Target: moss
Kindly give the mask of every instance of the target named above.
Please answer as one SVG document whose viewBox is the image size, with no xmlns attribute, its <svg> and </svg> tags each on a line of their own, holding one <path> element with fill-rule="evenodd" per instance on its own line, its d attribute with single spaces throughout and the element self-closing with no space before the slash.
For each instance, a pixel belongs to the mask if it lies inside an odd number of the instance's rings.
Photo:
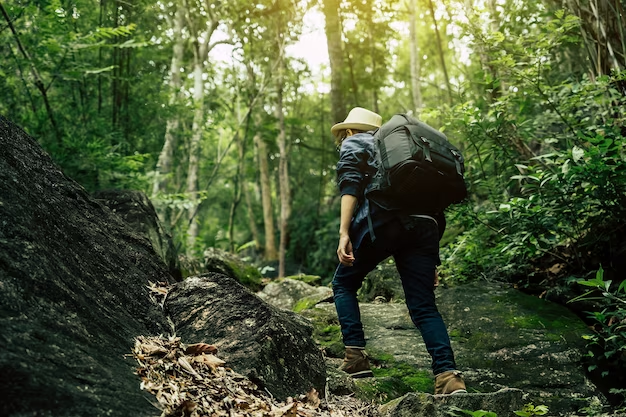
<svg viewBox="0 0 626 417">
<path fill-rule="evenodd" d="M 405 362 L 395 360 L 392 355 L 374 350 L 369 351 L 372 368 L 375 378 L 366 380 L 357 383 L 357 397 L 367 401 L 375 401 L 382 404 L 404 395 L 410 392 L 433 392 L 434 388 L 434 383 L 432 378 L 430 372 L 417 369 L 413 366 Z"/>
<path fill-rule="evenodd" d="M 356 393 L 357 398 L 369 402 L 375 402 L 379 404 L 383 404 L 400 397 L 414 390 L 399 378 L 395 377 L 378 377 L 374 379 L 355 380 L 355 384 L 357 388 Z"/>
<path fill-rule="evenodd" d="M 414 367 L 404 362 L 391 361 L 386 363 L 383 367 L 373 369 L 374 376 L 380 378 L 397 378 L 404 384 L 410 388 L 410 391 L 423 392 L 432 392 L 434 387 L 432 379 L 429 372 L 415 369 Z"/>
<path fill-rule="evenodd" d="M 243 285 L 249 288 L 253 291 L 258 291 L 261 287 L 261 281 L 262 277 L 260 271 L 256 267 L 249 265 L 243 265 L 241 266 L 234 262 L 225 261 L 227 265 L 233 272 L 234 277 Z"/>
<path fill-rule="evenodd" d="M 344 356 L 344 347 L 340 327 L 336 315 L 328 313 L 321 309 L 314 308 L 301 310 L 301 314 L 310 319 L 314 327 L 313 338 L 317 344 L 321 346 L 327 356 L 339 358 Z"/>
<path fill-rule="evenodd" d="M 460 330 L 456 329 L 454 329 L 449 331 L 449 337 L 452 338 L 458 338 L 462 336 Z"/>
<path fill-rule="evenodd" d="M 305 297 L 305 298 L 298 300 L 294 306 L 292 310 L 297 313 L 313 308 L 317 304 L 316 299 L 309 298 Z"/>
<path fill-rule="evenodd" d="M 515 316 L 511 310 L 502 309 L 500 313 L 502 318 L 511 328 L 520 329 L 546 329 L 546 341 L 552 341 L 563 340 L 561 336 L 552 334 L 555 331 L 563 335 L 564 339 L 579 339 L 585 331 L 584 324 L 574 315 L 565 310 L 560 306 L 540 298 L 521 294 L 508 294 L 504 296 L 493 297 L 493 301 L 502 305 L 517 305 L 521 307 L 522 313 Z"/>
</svg>

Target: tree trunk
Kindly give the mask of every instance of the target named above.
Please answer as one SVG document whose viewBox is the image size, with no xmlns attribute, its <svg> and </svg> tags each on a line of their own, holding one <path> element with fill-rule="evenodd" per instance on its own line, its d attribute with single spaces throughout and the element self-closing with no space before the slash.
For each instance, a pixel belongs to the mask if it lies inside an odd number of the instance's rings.
<svg viewBox="0 0 626 417">
<path fill-rule="evenodd" d="M 244 136 L 239 135 L 238 146 L 238 160 L 236 172 L 233 181 L 233 198 L 229 214 L 228 232 L 230 248 L 231 253 L 235 253 L 234 226 L 235 222 L 236 212 L 241 200 L 242 190 L 244 164 L 247 127 L 242 135 Z"/>
<path fill-rule="evenodd" d="M 375 53 L 375 47 L 374 36 L 372 35 L 372 31 L 371 26 L 369 26 L 368 35 L 368 39 L 372 69 L 372 76 L 376 78 L 376 71 L 377 69 Z M 372 87 L 372 110 L 377 113 L 380 113 L 378 102 L 378 87 Z M 371 83 L 375 86 L 379 83 Z"/>
<path fill-rule="evenodd" d="M 264 242 L 264 260 L 271 261 L 278 259 L 278 255 L 275 240 L 275 230 L 271 190 L 271 178 L 269 168 L 267 146 L 258 133 L 253 137 L 257 148 L 259 165 L 261 193 L 262 201 L 265 237 Z"/>
<path fill-rule="evenodd" d="M 429 6 L 431 14 L 434 23 L 435 35 L 436 33 L 437 46 L 440 59 L 440 63 L 443 71 L 448 94 L 449 104 L 452 105 L 453 101 L 452 89 L 450 83 L 446 65 L 444 53 L 440 33 L 435 15 L 434 5 L 432 0 L 429 0 Z"/>
<path fill-rule="evenodd" d="M 203 63 L 205 56 L 203 49 L 198 40 L 196 40 L 193 47 L 194 53 L 194 62 L 193 66 L 194 82 L 194 91 L 193 95 L 194 105 L 194 113 L 191 139 L 189 147 L 188 170 L 186 192 L 193 203 L 191 208 L 188 211 L 189 227 L 187 237 L 187 251 L 189 255 L 193 248 L 199 232 L 198 219 L 194 219 L 198 203 L 198 180 L 199 158 L 200 142 L 202 137 L 204 121 L 204 108 L 203 104 L 204 96 L 204 89 L 202 77 L 203 71 Z"/>
<path fill-rule="evenodd" d="M 345 120 L 346 112 L 343 96 L 343 78 L 342 73 L 344 66 L 344 60 L 342 44 L 342 38 L 341 23 L 339 11 L 340 0 L 323 0 L 323 10 L 325 17 L 325 30 L 327 41 L 331 73 L 331 106 L 332 118 L 333 124 Z"/>
<path fill-rule="evenodd" d="M 252 236 L 254 242 L 255 250 L 259 252 L 260 246 L 259 230 L 257 226 L 249 190 L 245 178 L 241 185 L 245 200 L 247 209 L 247 215 L 249 223 L 249 226 Z"/>
<path fill-rule="evenodd" d="M 286 251 L 288 238 L 288 223 L 291 209 L 290 204 L 290 192 L 287 153 L 285 122 L 283 107 L 284 77 L 284 61 L 281 53 L 277 79 L 277 92 L 276 115 L 279 133 L 277 138 L 277 142 L 279 150 L 279 177 L 280 199 L 280 222 L 279 226 L 280 230 L 279 253 L 279 269 L 278 278 L 283 278 L 285 274 Z"/>
<path fill-rule="evenodd" d="M 171 171 L 176 138 L 175 133 L 178 129 L 180 123 L 179 119 L 178 112 L 172 112 L 167 121 L 163 147 L 158 158 L 152 192 L 153 197 L 159 194 L 167 191 L 168 178 Z M 177 4 L 173 22 L 173 31 L 174 43 L 170 69 L 170 79 L 169 84 L 170 90 L 169 107 L 175 106 L 178 98 L 181 85 L 181 81 L 180 70 L 183 57 L 183 42 L 182 33 L 184 14 L 181 6 Z"/>
<path fill-rule="evenodd" d="M 493 80 L 492 83 L 490 95 L 492 102 L 496 101 L 500 97 L 501 97 L 506 88 L 504 82 L 501 78 L 498 69 L 493 65 L 486 61 L 487 68 L 490 73 Z M 500 21 L 498 13 L 496 6 L 496 0 L 489 0 L 488 4 L 489 8 L 490 16 L 490 23 L 491 31 L 495 33 L 500 30 Z"/>
<path fill-rule="evenodd" d="M 98 96 L 98 103 L 97 107 L 98 115 L 102 114 L 101 113 L 102 107 L 102 74 L 97 74 Z M 105 12 L 105 0 L 101 0 L 99 8 L 99 26 L 103 28 L 103 16 Z M 102 46 L 98 46 L 98 68 L 102 68 Z"/>
<path fill-rule="evenodd" d="M 114 47 L 112 51 L 112 64 L 113 66 L 111 88 L 112 105 L 111 112 L 112 117 L 111 121 L 111 125 L 113 128 L 117 127 L 119 106 L 118 99 L 119 94 L 118 89 L 119 81 L 120 77 L 119 48 Z M 114 2 L 114 28 L 118 28 L 119 6 L 119 0 Z M 113 42 L 115 44 L 119 43 L 119 37 L 115 35 Z"/>
<path fill-rule="evenodd" d="M 411 87 L 414 115 L 419 116 L 421 109 L 423 105 L 422 100 L 420 81 L 421 73 L 421 68 L 419 56 L 419 47 L 417 37 L 417 30 L 416 26 L 417 22 L 416 16 L 417 10 L 417 0 L 408 0 L 409 24 L 409 38 L 410 60 Z"/>
</svg>

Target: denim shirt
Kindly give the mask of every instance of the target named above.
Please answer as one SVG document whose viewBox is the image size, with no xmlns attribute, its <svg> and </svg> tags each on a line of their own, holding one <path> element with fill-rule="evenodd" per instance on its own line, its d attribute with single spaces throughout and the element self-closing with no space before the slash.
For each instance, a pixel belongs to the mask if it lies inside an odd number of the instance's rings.
<svg viewBox="0 0 626 417">
<path fill-rule="evenodd" d="M 365 236 L 369 231 L 368 220 L 368 214 L 370 215 L 374 229 L 381 226 L 394 217 L 394 213 L 381 208 L 364 197 L 366 192 L 371 185 L 370 179 L 376 172 L 378 167 L 373 132 L 354 134 L 342 141 L 340 152 L 340 156 L 337 166 L 338 187 L 342 196 L 347 194 L 357 197 L 358 205 L 352 219 L 349 232 L 353 247 L 356 250 Z"/>
<path fill-rule="evenodd" d="M 377 171 L 379 163 L 373 132 L 357 133 L 343 140 L 340 150 L 340 156 L 337 166 L 337 181 L 341 196 L 350 195 L 357 197 L 358 203 L 350 225 L 349 233 L 354 250 L 359 247 L 363 239 L 369 233 L 368 215 L 370 216 L 374 230 L 395 218 L 399 218 L 406 228 L 411 228 L 416 220 L 411 214 L 421 214 L 419 213 L 406 213 L 399 211 L 386 210 L 364 197 L 372 186 L 370 179 Z M 445 229 L 445 219 L 442 213 L 433 218 L 438 223 L 440 239 Z"/>
</svg>

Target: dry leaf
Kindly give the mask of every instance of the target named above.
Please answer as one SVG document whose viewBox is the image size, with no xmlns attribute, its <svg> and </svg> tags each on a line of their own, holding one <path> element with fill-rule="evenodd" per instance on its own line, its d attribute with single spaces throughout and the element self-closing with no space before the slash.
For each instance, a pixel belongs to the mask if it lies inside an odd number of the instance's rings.
<svg viewBox="0 0 626 417">
<path fill-rule="evenodd" d="M 179 359 L 178 357 L 178 363 L 182 368 L 185 371 L 196 377 L 200 378 L 200 376 L 191 365 L 184 357 L 180 357 Z"/>
<path fill-rule="evenodd" d="M 273 410 L 270 415 L 273 417 L 297 417 L 297 413 L 298 403 L 294 402 L 278 408 Z"/>
<path fill-rule="evenodd" d="M 204 343 L 197 343 L 186 346 L 185 353 L 189 355 L 198 355 L 204 353 L 213 354 L 217 353 L 217 346 L 211 345 Z"/>
<path fill-rule="evenodd" d="M 309 404 L 315 408 L 319 407 L 321 401 L 320 401 L 318 392 L 313 387 L 306 395 L 306 399 L 308 404 Z"/>
<path fill-rule="evenodd" d="M 200 355 L 193 358 L 194 363 L 195 362 L 205 364 L 209 366 L 212 370 L 214 370 L 219 366 L 225 365 L 225 361 L 224 361 L 217 357 L 211 354 L 207 355 L 203 354 Z"/>
<path fill-rule="evenodd" d="M 145 356 L 162 356 L 168 353 L 168 349 L 162 346 L 156 344 L 150 343 L 142 343 L 140 347 L 141 350 Z"/>
</svg>

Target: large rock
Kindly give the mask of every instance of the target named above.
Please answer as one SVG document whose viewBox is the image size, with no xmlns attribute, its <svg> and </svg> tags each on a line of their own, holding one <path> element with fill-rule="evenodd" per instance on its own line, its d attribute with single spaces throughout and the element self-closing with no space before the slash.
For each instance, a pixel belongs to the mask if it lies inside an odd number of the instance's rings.
<svg viewBox="0 0 626 417">
<path fill-rule="evenodd" d="M 359 300 L 363 302 L 371 302 L 376 300 L 393 301 L 401 301 L 405 299 L 401 281 L 395 265 L 391 258 L 380 264 L 366 276 L 362 286 L 358 293 Z"/>
<path fill-rule="evenodd" d="M 161 310 L 149 300 L 148 281 L 170 281 L 168 272 L 148 240 L 136 233 L 119 217 L 98 203 L 77 183 L 67 178 L 33 139 L 0 116 L 0 375 L 0 415 L 74 416 L 99 415 L 135 416 L 154 415 L 157 410 L 151 405 L 148 396 L 139 390 L 140 379 L 133 373 L 133 362 L 125 357 L 131 350 L 135 336 L 163 333 L 167 328 Z"/>
<path fill-rule="evenodd" d="M 312 327 L 306 319 L 294 313 L 280 310 L 264 302 L 232 278 L 222 274 L 213 273 L 187 278 L 184 282 L 175 284 L 170 290 L 165 302 L 165 309 L 175 325 L 177 335 L 187 343 L 204 342 L 214 344 L 219 348 L 218 355 L 227 362 L 228 366 L 269 390 L 276 397 L 280 399 L 308 392 L 312 387 L 323 394 L 326 375 L 323 357 L 312 338 Z"/>
<path fill-rule="evenodd" d="M 504 389 L 494 393 L 482 394 L 474 393 L 443 396 L 435 396 L 423 393 L 410 393 L 400 398 L 390 402 L 380 407 L 381 414 L 385 417 L 447 417 L 451 415 L 463 415 L 459 410 L 466 410 L 472 412 L 481 410 L 493 412 L 499 417 L 516 416 L 515 411 L 523 409 L 523 391 L 516 389 Z"/>
<path fill-rule="evenodd" d="M 182 280 L 181 272 L 175 247 L 171 235 L 165 231 L 160 221 L 152 203 L 144 192 L 132 190 L 104 190 L 96 193 L 94 197 L 124 219 L 134 230 L 149 240 L 154 250 L 161 258 L 166 265 L 171 275 L 178 281 Z"/>
<path fill-rule="evenodd" d="M 332 301 L 333 293 L 332 289 L 328 287 L 313 286 L 301 281 L 293 279 L 286 278 L 267 284 L 257 295 L 265 301 L 281 309 L 298 311 L 313 306 L 318 303 L 324 301 Z"/>
<path fill-rule="evenodd" d="M 494 391 L 507 387 L 519 388 L 528 394 L 535 404 L 547 404 L 554 413 L 576 412 L 581 406 L 580 398 L 588 398 L 597 394 L 596 388 L 587 378 L 581 354 L 586 352 L 583 335 L 589 330 L 579 318 L 563 306 L 516 291 L 509 285 L 480 281 L 438 292 L 438 304 L 450 333 L 458 362 L 471 386 L 480 391 Z"/>
<path fill-rule="evenodd" d="M 204 252 L 204 257 L 206 272 L 223 274 L 235 279 L 240 283 L 254 291 L 260 290 L 261 285 L 261 274 L 257 268 L 244 262 L 237 256 L 228 252 L 215 248 L 207 248 Z"/>
<path fill-rule="evenodd" d="M 583 363 L 584 341 L 581 337 L 587 330 L 583 322 L 567 309 L 557 304 L 524 294 L 503 284 L 482 281 L 447 289 L 439 288 L 436 292 L 439 309 L 449 330 L 459 369 L 463 372 L 470 392 L 494 392 L 507 387 L 522 389 L 535 404 L 547 404 L 555 415 L 574 412 L 584 405 L 579 398 L 589 398 L 599 394 L 595 386 L 587 379 Z M 395 360 L 411 365 L 417 370 L 430 371 L 431 360 L 420 335 L 411 321 L 405 303 L 387 303 L 381 304 L 361 303 L 361 316 L 364 326 L 368 348 L 374 357 L 378 355 L 392 355 Z M 319 304 L 316 308 L 335 311 L 333 305 Z"/>
</svg>

